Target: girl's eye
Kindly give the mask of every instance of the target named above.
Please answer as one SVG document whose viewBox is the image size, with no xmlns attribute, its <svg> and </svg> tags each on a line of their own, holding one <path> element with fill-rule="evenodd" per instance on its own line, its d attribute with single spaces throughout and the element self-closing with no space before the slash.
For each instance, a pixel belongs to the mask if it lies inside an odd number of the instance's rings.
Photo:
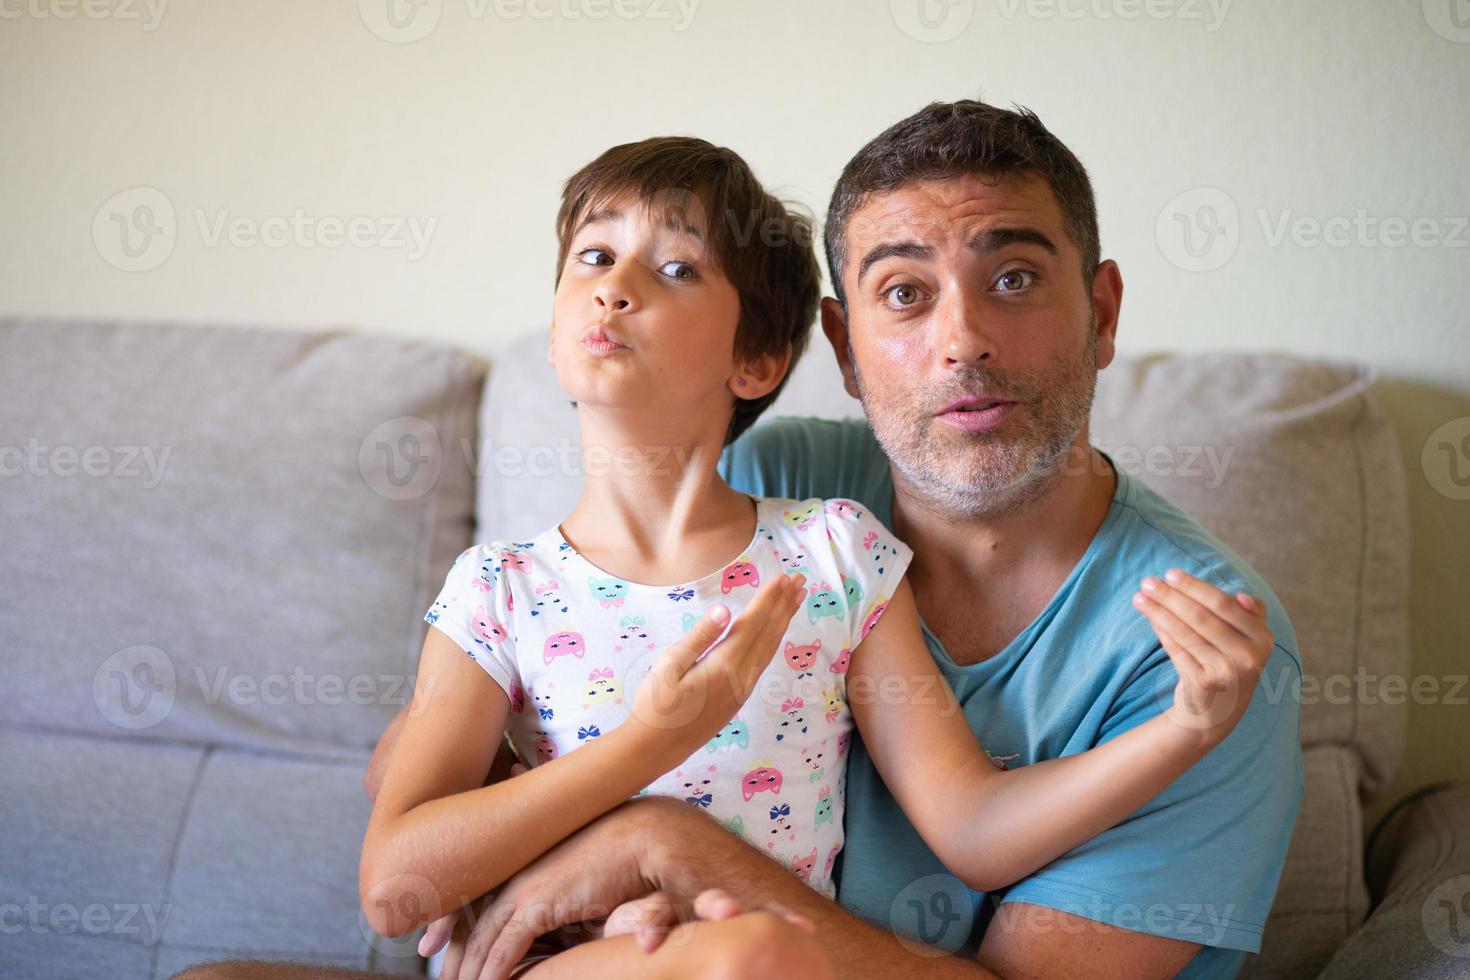
<svg viewBox="0 0 1470 980">
<path fill-rule="evenodd" d="M 663 274 L 675 279 L 687 281 L 697 280 L 699 275 L 696 269 L 688 263 L 679 261 L 670 261 L 661 266 L 660 270 Z"/>
<path fill-rule="evenodd" d="M 597 248 L 586 248 L 577 253 L 577 261 L 588 265 L 599 266 L 612 265 L 612 256 L 604 250 Z"/>
<path fill-rule="evenodd" d="M 1035 278 L 1035 274 L 1027 270 L 1015 269 L 1002 274 L 996 281 L 996 287 L 998 291 L 1011 292 L 1022 290 L 1031 285 Z"/>
<path fill-rule="evenodd" d="M 920 290 L 911 284 L 898 284 L 885 291 L 884 296 L 890 306 L 897 308 L 903 308 L 911 306 L 918 302 L 921 297 Z"/>
</svg>

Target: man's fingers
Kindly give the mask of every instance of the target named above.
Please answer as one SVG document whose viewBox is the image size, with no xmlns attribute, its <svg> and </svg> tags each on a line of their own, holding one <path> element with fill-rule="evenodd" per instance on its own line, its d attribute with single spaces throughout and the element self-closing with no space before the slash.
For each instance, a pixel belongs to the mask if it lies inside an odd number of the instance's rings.
<svg viewBox="0 0 1470 980">
<path fill-rule="evenodd" d="M 530 950 L 537 935 L 518 915 L 512 917 L 498 933 L 486 951 L 484 962 L 478 975 L 479 980 L 505 980 L 513 968 Z"/>
<path fill-rule="evenodd" d="M 474 922 L 464 946 L 459 972 L 459 980 L 476 980 L 483 975 L 495 976 L 494 972 L 487 973 L 485 968 L 491 963 L 491 951 L 510 927 L 515 911 L 514 903 L 500 901 L 497 899 L 483 906 L 480 914 Z M 512 966 L 529 948 L 530 942 L 528 938 L 525 946 L 512 961 Z"/>
</svg>

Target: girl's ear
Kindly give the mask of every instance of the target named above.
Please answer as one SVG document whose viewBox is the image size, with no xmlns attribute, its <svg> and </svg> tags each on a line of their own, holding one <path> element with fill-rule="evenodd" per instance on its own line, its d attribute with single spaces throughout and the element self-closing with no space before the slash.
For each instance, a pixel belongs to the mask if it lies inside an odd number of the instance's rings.
<svg viewBox="0 0 1470 980">
<path fill-rule="evenodd" d="M 548 331 L 548 343 L 546 359 L 548 363 L 554 365 L 555 347 L 555 327 L 554 320 Z"/>
<path fill-rule="evenodd" d="M 764 397 L 777 387 L 785 376 L 791 364 L 791 349 L 789 343 L 780 354 L 768 354 L 760 356 L 739 366 L 728 382 L 728 386 L 736 398 L 752 400 Z"/>
</svg>

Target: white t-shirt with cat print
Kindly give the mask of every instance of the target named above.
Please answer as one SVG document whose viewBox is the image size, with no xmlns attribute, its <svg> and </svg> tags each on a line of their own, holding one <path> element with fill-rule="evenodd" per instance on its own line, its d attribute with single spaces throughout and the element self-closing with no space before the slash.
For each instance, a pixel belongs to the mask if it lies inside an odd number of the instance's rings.
<svg viewBox="0 0 1470 980">
<path fill-rule="evenodd" d="M 732 563 L 695 581 L 670 585 L 643 585 L 608 574 L 577 553 L 554 526 L 529 542 L 494 542 L 469 548 L 456 560 L 425 619 L 455 641 L 504 689 L 512 706 L 506 734 L 519 758 L 530 766 L 558 757 L 611 730 L 625 719 L 644 675 L 666 647 L 686 633 L 711 605 L 724 602 L 737 617 L 762 583 L 779 574 L 804 573 L 809 594 L 747 702 L 710 742 L 642 791 L 684 799 L 767 852 L 828 897 L 833 896 L 831 870 L 842 845 L 845 774 L 852 719 L 846 703 L 845 678 L 851 652 L 880 618 L 913 554 L 861 505 L 851 500 L 755 498 L 757 525 L 751 542 Z"/>
</svg>

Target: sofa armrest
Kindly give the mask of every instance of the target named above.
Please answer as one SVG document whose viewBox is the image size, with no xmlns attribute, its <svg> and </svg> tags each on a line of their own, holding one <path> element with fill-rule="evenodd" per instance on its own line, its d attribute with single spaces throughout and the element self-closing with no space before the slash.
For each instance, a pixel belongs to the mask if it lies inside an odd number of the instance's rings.
<svg viewBox="0 0 1470 980">
<path fill-rule="evenodd" d="M 1336 953 L 1318 980 L 1364 980 L 1383 977 L 1426 978 L 1470 976 L 1470 784 L 1443 784 L 1423 790 L 1394 809 L 1375 832 L 1368 846 L 1368 879 L 1375 903 L 1367 921 Z"/>
</svg>

